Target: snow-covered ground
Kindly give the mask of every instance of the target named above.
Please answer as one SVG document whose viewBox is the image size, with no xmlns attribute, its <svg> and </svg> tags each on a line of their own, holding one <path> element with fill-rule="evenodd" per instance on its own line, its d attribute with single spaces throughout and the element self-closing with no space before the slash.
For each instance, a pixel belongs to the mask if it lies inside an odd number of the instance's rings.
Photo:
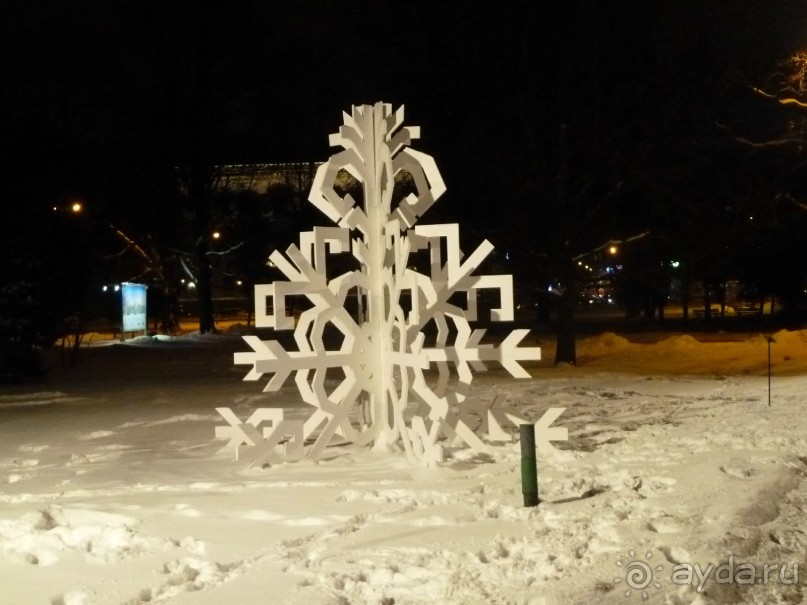
<svg viewBox="0 0 807 605">
<path fill-rule="evenodd" d="M 773 379 L 768 406 L 767 342 L 761 334 L 733 342 L 702 342 L 688 335 L 671 336 L 652 344 L 636 344 L 609 333 L 580 342 L 578 367 L 552 367 L 552 341 L 543 342 L 545 360 L 531 366 L 532 380 L 517 380 L 498 370 L 476 375 L 472 388 L 476 397 L 490 400 L 502 394 L 532 420 L 551 407 L 567 408 L 556 424 L 568 428 L 570 439 L 539 460 L 540 506 L 522 507 L 519 443 L 493 445 L 489 455 L 455 447 L 443 465 L 429 469 L 409 465 L 404 456 L 361 451 L 347 444 L 330 448 L 325 460 L 251 469 L 214 438 L 215 427 L 225 424 L 213 408 L 230 407 L 243 419 L 263 404 L 300 406 L 293 383 L 276 394 L 262 394 L 260 383 L 242 382 L 245 367 L 232 365 L 232 352 L 249 348 L 235 336 L 145 339 L 85 348 L 75 369 L 55 368 L 44 383 L 0 390 L 0 602 L 9 604 L 270 603 L 622 604 L 807 603 L 807 422 L 804 411 L 807 388 L 807 332 L 779 332 L 771 346 Z"/>
</svg>

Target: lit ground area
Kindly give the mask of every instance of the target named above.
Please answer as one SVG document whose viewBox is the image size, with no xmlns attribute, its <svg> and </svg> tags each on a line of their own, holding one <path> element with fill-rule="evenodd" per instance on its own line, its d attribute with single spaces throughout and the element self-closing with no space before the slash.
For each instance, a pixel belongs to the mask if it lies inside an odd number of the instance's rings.
<svg viewBox="0 0 807 605">
<path fill-rule="evenodd" d="M 606 333 L 580 338 L 578 367 L 553 367 L 553 339 L 538 334 L 545 360 L 532 366 L 532 379 L 517 380 L 498 369 L 475 375 L 470 396 L 485 402 L 504 397 L 505 405 L 534 421 L 552 406 L 566 409 L 555 424 L 567 428 L 569 439 L 538 459 L 540 503 L 535 509 L 522 507 L 519 443 L 487 442 L 485 452 L 447 442 L 445 463 L 429 469 L 412 464 L 400 453 L 381 453 L 343 444 L 329 448 L 323 461 L 252 467 L 215 438 L 215 427 L 224 424 L 214 407 L 226 406 L 245 419 L 258 407 L 280 406 L 301 419 L 308 414 L 292 382 L 276 393 L 262 393 L 263 382 L 243 382 L 245 368 L 233 366 L 233 353 L 248 347 L 234 334 L 201 336 L 192 332 L 177 337 L 139 338 L 123 343 L 97 338 L 81 350 L 76 367 L 64 368 L 55 354 L 44 382 L 5 389 L 0 395 L 0 577 L 4 603 L 65 605 L 167 603 L 449 604 L 618 605 L 634 602 L 675 605 L 804 603 L 807 596 L 807 539 L 803 531 L 807 504 L 807 429 L 803 407 L 807 378 L 807 334 L 779 331 L 771 348 L 773 378 L 768 391 L 767 341 L 762 334 L 660 334 L 629 337 Z"/>
</svg>

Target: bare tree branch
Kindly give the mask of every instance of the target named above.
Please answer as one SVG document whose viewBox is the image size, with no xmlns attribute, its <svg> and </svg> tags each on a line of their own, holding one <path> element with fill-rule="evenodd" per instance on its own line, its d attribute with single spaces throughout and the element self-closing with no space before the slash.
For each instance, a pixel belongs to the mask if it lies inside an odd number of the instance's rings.
<svg viewBox="0 0 807 605">
<path fill-rule="evenodd" d="M 736 134 L 727 125 L 720 123 L 715 123 L 716 127 L 729 133 L 735 141 L 744 145 L 757 148 L 766 148 L 781 147 L 791 145 L 807 145 L 807 139 L 799 137 L 774 139 L 763 141 L 754 141 Z"/>
<path fill-rule="evenodd" d="M 643 238 L 650 235 L 650 231 L 645 231 L 623 239 L 611 239 L 599 246 L 573 257 L 572 260 L 578 260 L 598 252 L 610 246 L 621 245 Z"/>
<path fill-rule="evenodd" d="M 211 250 L 207 251 L 207 255 L 212 257 L 213 256 L 221 257 L 226 256 L 234 252 L 243 246 L 246 242 L 242 241 L 237 244 L 233 246 L 226 250 L 220 251 Z"/>
<path fill-rule="evenodd" d="M 801 209 L 807 211 L 807 203 L 798 200 L 789 193 L 784 192 L 776 195 L 773 201 L 777 201 L 781 200 L 789 202 Z"/>
</svg>

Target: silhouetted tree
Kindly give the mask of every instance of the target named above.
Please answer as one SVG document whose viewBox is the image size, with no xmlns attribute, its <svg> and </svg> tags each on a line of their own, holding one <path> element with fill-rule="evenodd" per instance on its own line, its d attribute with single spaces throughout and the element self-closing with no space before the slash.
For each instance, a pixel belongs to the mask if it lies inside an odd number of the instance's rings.
<svg viewBox="0 0 807 605">
<path fill-rule="evenodd" d="M 256 3 L 247 1 L 198 3 L 183 0 L 177 3 L 149 2 L 144 5 L 142 21 L 138 21 L 134 30 L 143 42 L 143 48 L 134 55 L 132 70 L 137 69 L 138 81 L 148 91 L 148 106 L 153 113 L 152 132 L 163 131 L 158 137 L 169 149 L 166 157 L 173 160 L 191 219 L 191 244 L 194 250 L 193 261 L 187 265 L 194 277 L 198 299 L 199 329 L 202 333 L 214 330 L 212 295 L 211 256 L 212 221 L 216 218 L 214 204 L 216 171 L 214 167 L 251 150 L 245 140 L 250 119 L 255 116 L 254 89 L 250 85 L 263 54 L 255 44 L 259 24 L 254 17 Z"/>
</svg>

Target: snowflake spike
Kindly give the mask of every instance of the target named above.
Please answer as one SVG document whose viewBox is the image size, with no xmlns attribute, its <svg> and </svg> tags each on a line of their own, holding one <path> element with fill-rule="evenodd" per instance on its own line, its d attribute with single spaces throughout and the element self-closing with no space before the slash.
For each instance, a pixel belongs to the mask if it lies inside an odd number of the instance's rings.
<svg viewBox="0 0 807 605">
<path fill-rule="evenodd" d="M 520 360 L 541 360 L 541 349 L 538 347 L 518 347 L 518 344 L 526 337 L 529 332 L 527 329 L 518 329 L 510 333 L 504 340 L 498 348 L 500 352 L 499 360 L 502 365 L 513 377 L 520 378 L 530 378 L 529 373 L 517 362 Z"/>
<path fill-rule="evenodd" d="M 256 363 L 260 359 L 272 358 L 272 353 L 266 342 L 255 336 L 250 335 L 242 337 L 252 348 L 253 352 L 236 352 L 234 355 L 234 364 L 239 365 L 252 365 L 253 367 L 243 380 L 258 380 L 263 373 L 257 371 Z"/>
</svg>

